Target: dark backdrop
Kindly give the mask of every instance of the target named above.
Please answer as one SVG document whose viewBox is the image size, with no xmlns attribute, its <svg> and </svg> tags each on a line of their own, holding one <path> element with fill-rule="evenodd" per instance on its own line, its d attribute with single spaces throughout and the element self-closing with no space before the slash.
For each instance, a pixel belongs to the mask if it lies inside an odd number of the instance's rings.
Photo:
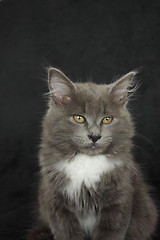
<svg viewBox="0 0 160 240">
<path fill-rule="evenodd" d="M 141 165 L 148 182 L 154 187 L 153 194 L 158 205 L 160 192 L 160 146 L 160 72 L 160 0 L 122 0 L 99 0 L 76 0 L 2 0 L 0 4 L 0 120 L 0 240 L 23 239 L 26 231 L 31 225 L 33 216 L 31 212 L 35 195 L 35 189 L 37 178 L 37 156 L 42 117 L 47 107 L 43 95 L 47 90 L 45 67 L 52 66 L 60 68 L 73 80 L 80 80 L 84 81 L 91 76 L 97 82 L 109 82 L 117 75 L 121 75 L 133 69 L 140 67 L 139 79 L 141 86 L 137 94 L 137 99 L 132 106 L 133 114 L 137 124 L 137 135 L 134 140 L 136 146 L 134 151 L 137 160 Z M 155 239 L 159 240 L 158 231 Z"/>
</svg>

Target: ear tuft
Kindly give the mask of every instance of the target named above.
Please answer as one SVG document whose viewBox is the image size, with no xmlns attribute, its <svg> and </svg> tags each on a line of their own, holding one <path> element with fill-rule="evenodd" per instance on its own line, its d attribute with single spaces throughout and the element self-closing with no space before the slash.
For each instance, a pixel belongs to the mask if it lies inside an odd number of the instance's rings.
<svg viewBox="0 0 160 240">
<path fill-rule="evenodd" d="M 64 73 L 63 73 L 59 70 L 55 68 L 50 67 L 48 70 L 48 81 L 49 93 L 51 96 L 51 97 L 57 105 L 61 105 L 69 103 L 72 99 L 74 92 L 75 94 L 76 88 L 76 87 L 69 78 L 66 77 Z"/>
<path fill-rule="evenodd" d="M 111 83 L 110 93 L 112 97 L 113 101 L 119 104 L 123 104 L 127 102 L 129 98 L 137 89 L 137 84 L 135 84 L 135 80 L 134 82 L 135 76 L 139 73 L 136 71 L 132 71 L 118 79 L 117 81 L 112 84 Z"/>
</svg>

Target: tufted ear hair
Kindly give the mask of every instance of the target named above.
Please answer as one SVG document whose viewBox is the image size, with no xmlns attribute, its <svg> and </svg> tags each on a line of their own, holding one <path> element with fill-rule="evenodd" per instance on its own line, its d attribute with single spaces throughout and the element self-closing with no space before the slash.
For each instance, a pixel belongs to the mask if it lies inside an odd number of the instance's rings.
<svg viewBox="0 0 160 240">
<path fill-rule="evenodd" d="M 113 83 L 111 84 L 110 93 L 111 96 L 113 101 L 114 102 L 118 104 L 125 104 L 128 100 L 130 96 L 131 95 L 137 90 L 137 86 L 134 81 L 135 75 L 139 72 L 135 71 L 132 71 L 127 74 L 123 76 Z"/>
<path fill-rule="evenodd" d="M 50 67 L 48 70 L 48 81 L 49 93 L 53 101 L 58 105 L 62 106 L 64 104 L 68 104 L 70 101 L 71 103 L 72 98 L 76 91 L 76 87 L 72 81 L 67 77 L 66 77 L 64 73 L 63 73 L 59 70 L 55 68 Z"/>
</svg>

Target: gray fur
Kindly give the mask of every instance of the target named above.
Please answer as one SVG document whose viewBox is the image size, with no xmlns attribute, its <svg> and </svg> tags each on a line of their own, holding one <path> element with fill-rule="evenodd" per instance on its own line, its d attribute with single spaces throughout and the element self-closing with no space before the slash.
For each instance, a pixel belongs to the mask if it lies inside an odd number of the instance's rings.
<svg viewBox="0 0 160 240">
<path fill-rule="evenodd" d="M 99 240 L 146 240 L 151 236 L 155 229 L 157 218 L 157 212 L 154 204 L 148 192 L 148 189 L 143 180 L 139 167 L 135 162 L 131 153 L 132 145 L 132 138 L 134 135 L 134 126 L 131 115 L 127 109 L 127 105 L 130 95 L 135 89 L 133 83 L 136 72 L 131 72 L 119 79 L 115 82 L 108 85 L 98 85 L 91 82 L 83 83 L 72 83 L 63 73 L 58 70 L 53 68 L 49 68 L 49 107 L 43 122 L 43 129 L 42 138 L 39 155 L 40 169 L 41 167 L 39 190 L 39 219 L 40 225 L 45 227 L 50 230 L 55 240 L 82 240 L 86 239 Z M 79 153 L 91 156 L 104 155 L 113 161 L 117 159 L 122 161 L 122 165 L 116 166 L 112 171 L 101 174 L 100 181 L 95 183 L 96 187 L 87 188 L 85 184 L 82 184 L 78 202 L 74 199 L 69 199 L 64 190 L 70 182 L 70 178 L 62 171 L 58 171 L 56 166 L 59 162 L 74 161 L 74 157 Z M 85 232 L 82 228 L 79 219 L 85 220 L 90 213 L 94 214 L 96 221 L 91 232 Z M 88 120 L 82 124 L 76 123 L 73 118 L 74 113 L 84 116 Z M 92 141 L 88 137 L 89 134 L 102 135 L 93 148 Z M 100 120 L 107 116 L 113 116 L 113 123 L 105 125 Z M 35 239 L 42 239 L 36 235 Z"/>
</svg>

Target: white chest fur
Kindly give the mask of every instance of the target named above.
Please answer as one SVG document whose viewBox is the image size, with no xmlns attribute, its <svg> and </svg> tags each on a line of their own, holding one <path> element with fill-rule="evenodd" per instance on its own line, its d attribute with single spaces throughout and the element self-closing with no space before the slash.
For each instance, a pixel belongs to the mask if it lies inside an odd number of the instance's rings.
<svg viewBox="0 0 160 240">
<path fill-rule="evenodd" d="M 98 182 L 99 182 L 102 175 L 107 172 L 111 172 L 115 167 L 122 164 L 123 163 L 119 160 L 108 158 L 104 155 L 99 155 L 91 156 L 83 154 L 77 154 L 72 160 L 64 161 L 59 162 L 57 165 L 57 170 L 64 172 L 69 179 L 70 179 L 69 183 L 66 187 L 65 191 L 68 196 L 70 199 L 74 199 L 78 197 L 79 196 L 82 184 L 83 184 L 88 188 L 92 187 L 95 189 L 97 181 Z"/>
</svg>

